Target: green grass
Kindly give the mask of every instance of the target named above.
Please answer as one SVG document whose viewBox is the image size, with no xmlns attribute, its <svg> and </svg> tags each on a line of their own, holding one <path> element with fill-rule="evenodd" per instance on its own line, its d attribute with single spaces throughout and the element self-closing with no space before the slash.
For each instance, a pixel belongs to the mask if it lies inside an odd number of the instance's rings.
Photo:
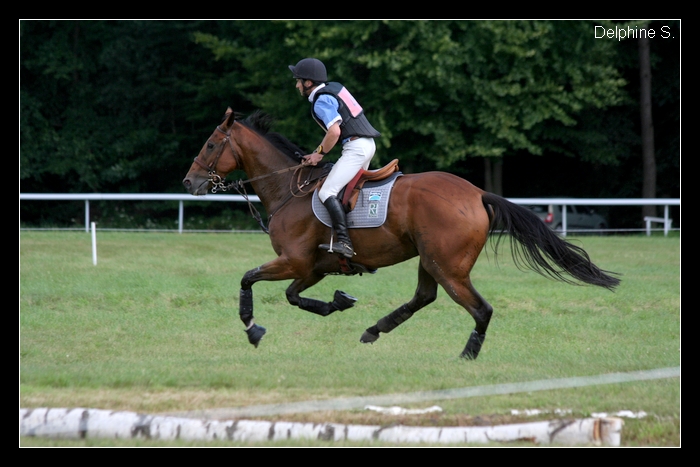
<svg viewBox="0 0 700 467">
<path fill-rule="evenodd" d="M 269 330 L 258 349 L 248 343 L 238 316 L 239 282 L 245 272 L 275 257 L 267 236 L 260 234 L 197 234 L 97 232 L 98 265 L 92 265 L 90 235 L 83 232 L 20 232 L 20 407 L 85 407 L 153 413 L 456 388 L 680 366 L 680 241 L 678 237 L 642 236 L 569 238 L 585 248 L 599 267 L 622 273 L 622 284 L 615 293 L 598 288 L 567 285 L 516 269 L 506 247 L 501 249 L 497 262 L 491 249 L 482 254 L 471 276 L 476 288 L 495 308 L 481 356 L 474 362 L 457 358 L 474 326 L 473 319 L 440 289 L 438 300 L 371 346 L 358 343 L 363 330 L 411 298 L 416 287 L 417 259 L 361 277 L 329 277 L 302 295 L 329 301 L 337 288 L 360 299 L 354 308 L 323 318 L 287 305 L 284 292 L 289 282 L 255 284 L 255 320 Z M 450 424 L 464 416 L 505 417 L 511 409 L 571 410 L 577 416 L 622 410 L 646 411 L 649 417 L 624 422 L 623 446 L 680 446 L 680 384 L 679 379 L 659 380 L 437 402 L 445 411 L 440 417 L 415 423 Z M 326 415 L 341 421 L 367 421 L 363 410 Z M 56 441 L 24 440 L 25 445 L 50 445 Z"/>
</svg>

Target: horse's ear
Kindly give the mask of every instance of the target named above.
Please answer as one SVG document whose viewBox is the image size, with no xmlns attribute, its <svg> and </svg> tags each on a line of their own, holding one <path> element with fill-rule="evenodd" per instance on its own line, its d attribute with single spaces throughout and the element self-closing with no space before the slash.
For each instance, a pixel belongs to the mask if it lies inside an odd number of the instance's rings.
<svg viewBox="0 0 700 467">
<path fill-rule="evenodd" d="M 231 127 L 235 121 L 235 115 L 230 107 L 228 107 L 224 117 L 224 121 L 223 126 L 227 129 Z"/>
</svg>

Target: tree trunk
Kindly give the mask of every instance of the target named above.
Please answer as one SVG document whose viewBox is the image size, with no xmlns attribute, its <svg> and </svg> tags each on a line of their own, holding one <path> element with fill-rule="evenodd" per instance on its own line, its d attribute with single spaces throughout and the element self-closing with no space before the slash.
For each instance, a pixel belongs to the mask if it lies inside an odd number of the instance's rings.
<svg viewBox="0 0 700 467">
<path fill-rule="evenodd" d="M 502 196 L 503 192 L 502 174 L 503 174 L 503 157 L 484 157 L 484 171 L 485 185 L 484 190 Z"/>
<path fill-rule="evenodd" d="M 498 156 L 493 162 L 493 179 L 494 193 L 500 196 L 503 196 L 503 178 L 502 180 L 503 172 L 503 158 Z"/>
<path fill-rule="evenodd" d="M 492 166 L 490 157 L 484 157 L 484 190 L 488 192 L 493 192 L 492 173 Z"/>
<path fill-rule="evenodd" d="M 654 133 L 652 117 L 651 98 L 651 77 L 649 43 L 649 38 L 639 38 L 640 82 L 640 102 L 643 172 L 642 198 L 656 198 L 656 171 L 654 141 Z M 643 206 L 643 216 L 656 216 L 656 206 Z"/>
</svg>

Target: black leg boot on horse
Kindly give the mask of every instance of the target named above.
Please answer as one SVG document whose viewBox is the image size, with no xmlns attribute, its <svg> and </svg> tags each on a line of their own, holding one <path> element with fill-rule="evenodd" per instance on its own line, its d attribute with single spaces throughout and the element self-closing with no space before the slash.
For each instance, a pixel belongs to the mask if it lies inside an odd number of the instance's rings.
<svg viewBox="0 0 700 467">
<path fill-rule="evenodd" d="M 318 247 L 331 253 L 335 253 L 350 259 L 354 256 L 354 252 L 351 240 L 350 240 L 347 228 L 346 214 L 341 202 L 336 196 L 331 196 L 323 203 L 330 215 L 336 237 L 336 241 L 331 240 L 331 244 L 322 244 Z"/>
</svg>

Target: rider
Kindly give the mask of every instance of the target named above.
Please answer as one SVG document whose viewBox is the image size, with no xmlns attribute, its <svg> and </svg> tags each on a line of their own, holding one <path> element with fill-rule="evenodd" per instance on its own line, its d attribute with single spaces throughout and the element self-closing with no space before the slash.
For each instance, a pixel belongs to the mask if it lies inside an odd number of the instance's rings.
<svg viewBox="0 0 700 467">
<path fill-rule="evenodd" d="M 379 132 L 373 128 L 365 116 L 362 108 L 342 84 L 335 82 L 328 82 L 326 67 L 320 60 L 313 58 L 304 58 L 295 65 L 288 65 L 296 81 L 296 87 L 302 96 L 307 97 L 312 104 L 311 115 L 327 133 L 318 147 L 312 154 L 304 156 L 304 164 L 317 165 L 328 152 L 338 143 L 342 144 L 342 154 L 331 170 L 318 195 L 329 213 L 337 238 L 336 243 L 319 245 L 319 248 L 337 253 L 348 258 L 352 258 L 354 251 L 347 229 L 345 210 L 337 196 L 340 190 L 362 169 L 367 170 L 376 150 L 374 139 L 380 136 Z"/>
</svg>

